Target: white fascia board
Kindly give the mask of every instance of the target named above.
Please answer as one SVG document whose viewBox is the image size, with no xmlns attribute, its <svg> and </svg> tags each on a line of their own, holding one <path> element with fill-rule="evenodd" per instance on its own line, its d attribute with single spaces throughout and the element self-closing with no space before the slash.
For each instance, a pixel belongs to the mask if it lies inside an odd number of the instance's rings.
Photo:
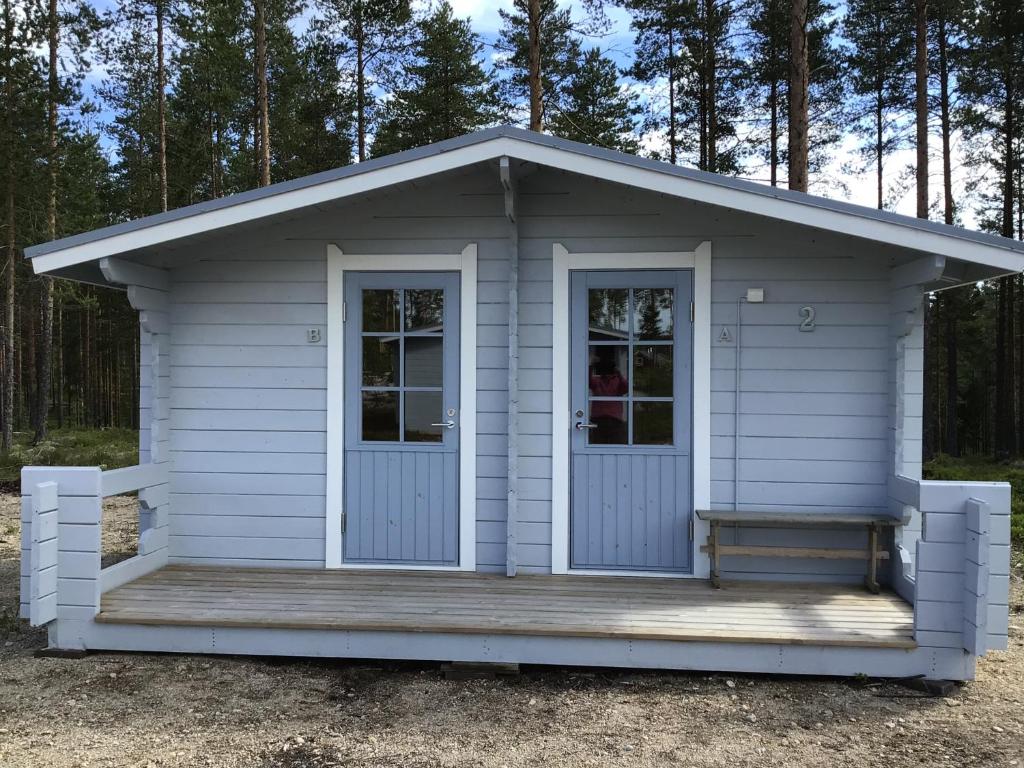
<svg viewBox="0 0 1024 768">
<path fill-rule="evenodd" d="M 580 174 L 677 197 L 901 247 L 946 256 L 1011 272 L 1024 271 L 1024 256 L 1003 248 L 937 232 L 931 232 L 849 211 L 836 211 L 814 205 L 812 197 L 806 202 L 788 200 L 641 167 L 503 136 L 456 149 L 305 188 L 297 189 L 78 245 L 32 258 L 34 271 L 40 274 L 86 262 L 315 205 L 448 171 L 456 168 L 508 156 Z"/>
<path fill-rule="evenodd" d="M 898 223 L 878 220 L 868 216 L 816 207 L 812 202 L 804 203 L 770 197 L 694 179 L 689 179 L 648 169 L 568 152 L 550 147 L 523 144 L 527 152 L 511 150 L 510 154 L 536 163 L 673 196 L 724 207 L 766 217 L 930 253 L 943 255 L 1014 272 L 1024 270 L 1024 257 L 1009 250 L 949 235 L 912 228 Z"/>
<path fill-rule="evenodd" d="M 492 159 L 504 154 L 501 147 L 508 139 L 497 139 L 359 174 L 250 201 L 117 235 L 34 257 L 31 264 L 38 275 L 66 267 L 244 223 L 414 180 Z"/>
</svg>

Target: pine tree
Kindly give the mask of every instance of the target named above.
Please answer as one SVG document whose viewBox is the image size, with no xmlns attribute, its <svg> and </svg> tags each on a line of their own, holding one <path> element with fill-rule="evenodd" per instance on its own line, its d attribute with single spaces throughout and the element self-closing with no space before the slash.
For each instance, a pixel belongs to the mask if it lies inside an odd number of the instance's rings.
<svg viewBox="0 0 1024 768">
<path fill-rule="evenodd" d="M 565 89 L 565 98 L 563 107 L 551 115 L 548 126 L 552 133 L 573 140 L 597 145 L 621 151 L 635 153 L 639 147 L 635 129 L 635 120 L 642 111 L 631 97 L 620 89 L 617 69 L 613 61 L 602 54 L 598 47 L 587 51 L 573 73 Z"/>
<path fill-rule="evenodd" d="M 353 136 L 354 95 L 338 68 L 337 45 L 327 33 L 319 20 L 314 20 L 304 35 L 287 54 L 281 52 L 275 57 L 272 76 L 276 86 L 271 104 L 271 122 L 275 131 L 272 164 L 276 178 L 291 179 L 348 164 L 352 161 L 354 147 Z"/>
<path fill-rule="evenodd" d="M 848 61 L 851 72 L 851 86 L 857 101 L 854 117 L 854 132 L 862 139 L 861 152 L 864 159 L 874 165 L 876 179 L 877 207 L 881 210 L 885 204 L 885 161 L 890 154 L 906 142 L 906 127 L 904 118 L 911 105 L 911 81 L 906 74 L 913 71 L 912 7 L 902 0 L 849 0 L 843 33 L 850 45 Z"/>
<path fill-rule="evenodd" d="M 573 22 L 571 7 L 560 8 L 557 0 L 514 0 L 512 10 L 498 10 L 504 23 L 495 47 L 503 56 L 498 60 L 497 69 L 502 78 L 500 89 L 502 99 L 511 109 L 513 119 L 527 119 L 532 130 L 542 130 L 553 114 L 564 107 L 565 89 L 582 55 L 578 27 L 586 24 Z M 531 38 L 531 3 L 537 5 L 533 13 L 537 16 Z M 539 60 L 531 67 L 531 55 Z M 531 72 L 535 82 L 531 88 Z"/>
<path fill-rule="evenodd" d="M 498 103 L 495 87 L 490 81 L 479 60 L 484 45 L 472 30 L 469 20 L 456 18 L 450 4 L 443 1 L 433 12 L 418 23 L 418 35 L 413 57 L 405 68 L 402 79 L 407 85 L 396 92 L 385 108 L 383 118 L 374 141 L 373 154 L 379 156 L 458 136 L 480 128 L 496 120 Z"/>
<path fill-rule="evenodd" d="M 720 173 L 736 173 L 745 150 L 737 134 L 737 126 L 742 116 L 744 68 L 732 44 L 737 22 L 735 6 L 723 0 L 628 0 L 626 6 L 631 14 L 635 37 L 636 61 L 629 73 L 639 81 L 651 84 L 668 81 L 667 107 L 652 116 L 648 123 L 649 128 L 665 130 L 669 161 L 676 162 L 684 148 L 689 150 L 689 160 L 700 169 Z"/>
<path fill-rule="evenodd" d="M 152 42 L 155 36 L 152 21 L 143 8 L 126 0 L 107 15 L 107 32 L 101 44 L 101 60 L 106 66 L 106 76 L 98 91 L 113 116 L 106 126 L 106 131 L 118 151 L 114 172 L 118 177 L 120 193 L 116 206 L 116 219 L 137 218 L 161 210 L 158 158 L 158 111 L 154 96 L 158 90 L 155 49 Z"/>
<path fill-rule="evenodd" d="M 788 89 L 789 123 L 788 133 L 789 189 L 806 192 L 808 188 L 808 173 L 809 151 L 808 121 L 809 109 L 808 103 L 810 74 L 808 48 L 808 0 L 791 0 L 790 19 L 790 59 Z"/>
<path fill-rule="evenodd" d="M 367 158 L 368 137 L 374 124 L 374 106 L 373 89 L 388 72 L 400 67 L 403 55 L 409 48 L 408 34 L 412 20 L 410 0 L 320 0 L 328 22 L 343 43 L 338 49 L 343 68 L 350 73 L 355 97 L 356 141 L 359 161 Z"/>
<path fill-rule="evenodd" d="M 781 140 L 788 124 L 788 105 L 790 6 L 788 0 L 756 0 L 749 24 L 751 61 L 749 67 L 748 92 L 745 99 L 745 118 L 755 126 L 751 140 L 753 147 L 768 167 L 768 179 L 773 187 L 780 183 L 779 167 L 788 163 L 787 142 Z M 812 176 L 831 160 L 833 149 L 842 135 L 845 88 L 844 74 L 835 37 L 837 23 L 834 6 L 825 0 L 809 0 L 807 10 L 807 33 L 809 78 L 808 107 L 808 176 Z"/>
<path fill-rule="evenodd" d="M 996 185 L 983 191 L 980 221 L 983 227 L 1009 238 L 1018 236 L 1019 200 L 1018 185 L 1022 170 L 1020 148 L 1024 138 L 1024 86 L 1020 74 L 1024 69 L 1024 8 L 1015 0 L 981 0 L 970 22 L 968 52 L 961 88 L 969 102 L 963 114 L 964 131 L 978 149 L 968 158 L 972 165 L 989 172 L 999 180 Z M 1002 457 L 1015 453 L 1018 447 L 1015 426 L 1015 311 L 1017 279 L 1004 277 L 998 280 L 998 307 L 996 322 L 994 427 L 996 455 Z"/>
<path fill-rule="evenodd" d="M 180 7 L 172 17 L 172 30 L 177 41 L 171 63 L 175 72 L 174 87 L 168 99 L 168 142 L 174 162 L 169 170 L 169 185 L 173 206 L 185 205 L 251 188 L 257 184 L 253 68 L 247 52 L 251 50 L 250 30 L 246 22 L 246 3 L 242 0 L 200 0 Z"/>
<path fill-rule="evenodd" d="M 678 92 L 682 73 L 682 58 L 680 54 L 680 27 L 690 0 L 626 0 L 625 5 L 631 16 L 631 28 L 634 34 L 634 63 L 628 74 L 642 83 L 653 84 L 664 82 L 667 88 L 667 98 L 649 104 L 649 114 L 644 129 L 664 132 L 667 148 L 667 160 L 673 164 L 677 163 L 681 142 Z"/>
</svg>

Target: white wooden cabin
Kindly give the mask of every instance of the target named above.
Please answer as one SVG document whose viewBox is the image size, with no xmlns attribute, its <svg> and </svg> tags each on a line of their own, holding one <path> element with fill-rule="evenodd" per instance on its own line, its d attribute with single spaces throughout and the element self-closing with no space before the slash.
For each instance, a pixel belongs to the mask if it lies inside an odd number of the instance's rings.
<svg viewBox="0 0 1024 768">
<path fill-rule="evenodd" d="M 143 343 L 140 466 L 106 471 L 91 466 L 24 469 L 22 615 L 48 627 L 52 648 L 418 659 L 970 679 L 979 654 L 1007 645 L 1010 486 L 921 481 L 922 311 L 925 293 L 1024 270 L 1024 244 L 504 127 L 41 245 L 27 252 L 37 273 L 123 288 L 139 312 Z M 138 556 L 103 570 L 99 564 L 103 497 L 139 490 L 141 531 Z"/>
</svg>

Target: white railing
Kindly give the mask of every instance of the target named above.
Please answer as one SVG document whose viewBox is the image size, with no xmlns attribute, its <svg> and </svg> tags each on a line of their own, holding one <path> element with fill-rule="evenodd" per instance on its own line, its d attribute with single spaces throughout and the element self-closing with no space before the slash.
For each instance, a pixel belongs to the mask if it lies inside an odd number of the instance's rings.
<svg viewBox="0 0 1024 768">
<path fill-rule="evenodd" d="M 99 611 L 100 598 L 103 593 L 161 567 L 167 563 L 168 519 L 168 464 L 161 462 L 105 471 L 97 467 L 25 467 L 22 471 L 22 583 L 21 614 L 34 625 L 43 625 L 58 619 L 73 621 L 90 620 Z M 139 492 L 139 528 L 138 551 L 133 557 L 106 568 L 102 567 L 102 515 L 104 497 Z"/>
<path fill-rule="evenodd" d="M 987 650 L 1005 648 L 1007 643 L 1010 545 L 1010 486 L 1006 483 L 947 481 L 921 481 L 896 475 L 889 483 L 889 494 L 893 504 L 903 509 L 905 519 L 920 517 L 920 529 L 912 548 L 896 542 L 892 579 L 894 588 L 915 606 L 915 635 L 919 646 L 961 648 L 975 655 L 983 655 Z"/>
</svg>

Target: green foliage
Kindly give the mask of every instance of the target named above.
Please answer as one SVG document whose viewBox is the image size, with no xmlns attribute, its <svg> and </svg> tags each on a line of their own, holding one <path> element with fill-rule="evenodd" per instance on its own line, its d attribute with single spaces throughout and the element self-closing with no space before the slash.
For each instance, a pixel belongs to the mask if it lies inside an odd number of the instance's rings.
<svg viewBox="0 0 1024 768">
<path fill-rule="evenodd" d="M 778 181 L 778 169 L 787 162 L 788 98 L 790 14 L 790 3 L 783 0 L 755 0 L 749 24 L 750 41 L 746 85 L 746 119 L 753 121 L 757 129 L 751 138 L 755 151 L 775 173 L 771 178 Z M 838 24 L 835 6 L 827 0 L 808 0 L 808 54 L 810 74 L 809 101 L 812 107 L 809 114 L 810 171 L 814 173 L 826 165 L 836 144 L 842 138 L 846 73 L 836 41 Z M 766 130 L 770 140 L 765 142 Z"/>
<path fill-rule="evenodd" d="M 640 147 L 635 132 L 635 119 L 641 111 L 619 87 L 617 70 L 614 63 L 602 54 L 598 47 L 587 51 L 575 69 L 565 89 L 564 105 L 551 115 L 548 126 L 552 133 L 573 140 L 597 145 L 625 152 L 636 153 Z"/>
<path fill-rule="evenodd" d="M 16 487 L 20 480 L 20 471 L 23 466 L 99 466 L 104 469 L 108 469 L 134 465 L 138 463 L 138 432 L 126 429 L 109 428 L 105 429 L 52 429 L 46 440 L 36 445 L 32 445 L 30 433 L 16 433 L 14 445 L 9 453 L 0 457 L 0 484 Z"/>
<path fill-rule="evenodd" d="M 413 58 L 406 65 L 403 80 L 408 85 L 397 90 L 384 109 L 384 115 L 373 145 L 373 154 L 378 156 L 423 145 L 468 133 L 495 121 L 498 104 L 494 85 L 490 82 L 478 59 L 484 46 L 472 30 L 468 19 L 456 19 L 450 3 L 444 2 L 418 24 L 419 34 Z"/>
<path fill-rule="evenodd" d="M 747 148 L 737 133 L 745 107 L 743 96 L 746 69 L 734 42 L 739 20 L 736 5 L 725 0 L 625 0 L 624 5 L 630 12 L 634 31 L 636 58 L 630 74 L 638 80 L 656 87 L 668 82 L 667 94 L 652 102 L 647 128 L 665 131 L 669 150 L 668 160 L 676 161 L 681 154 L 693 165 L 707 171 L 730 174 L 737 173 Z"/>
<path fill-rule="evenodd" d="M 908 138 L 908 114 L 912 112 L 914 88 L 914 40 L 913 3 L 902 0 L 849 0 L 843 26 L 843 35 L 848 44 L 848 63 L 853 96 L 851 116 L 854 133 L 861 139 L 860 151 L 864 168 L 875 167 L 878 187 L 878 208 L 885 202 L 884 165 L 889 154 L 905 145 Z"/>
<path fill-rule="evenodd" d="M 940 454 L 924 465 L 924 478 L 935 480 L 992 481 L 1005 481 L 1011 483 L 1011 506 L 1012 510 L 1011 523 L 1011 539 L 1019 546 L 1024 545 L 1024 462 L 998 462 L 983 458 L 958 459 Z"/>
<path fill-rule="evenodd" d="M 558 0 L 540 0 L 539 38 L 540 42 L 542 124 L 546 125 L 565 104 L 565 90 L 577 67 L 581 54 L 579 35 L 573 20 L 571 7 L 559 7 Z M 514 0 L 512 11 L 499 10 L 503 23 L 499 39 L 495 47 L 502 54 L 497 63 L 497 71 L 502 77 L 500 88 L 502 99 L 512 110 L 511 118 L 526 124 L 529 119 L 529 51 L 528 0 Z"/>
</svg>

